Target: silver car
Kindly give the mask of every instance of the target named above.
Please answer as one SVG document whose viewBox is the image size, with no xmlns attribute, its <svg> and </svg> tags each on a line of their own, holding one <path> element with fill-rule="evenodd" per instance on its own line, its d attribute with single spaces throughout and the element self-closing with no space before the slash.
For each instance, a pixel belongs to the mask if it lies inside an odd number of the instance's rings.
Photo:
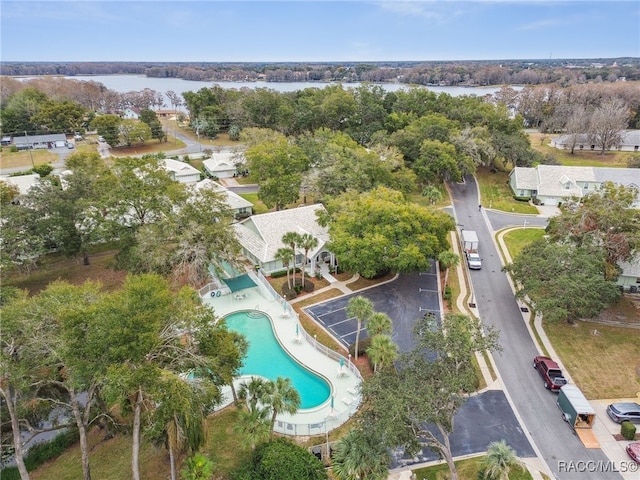
<svg viewBox="0 0 640 480">
<path fill-rule="evenodd" d="M 636 423 L 640 423 L 640 404 L 633 402 L 623 402 L 619 403 L 615 403 L 608 405 L 606 412 L 612 420 L 617 423 L 621 423 L 626 420 Z"/>
</svg>

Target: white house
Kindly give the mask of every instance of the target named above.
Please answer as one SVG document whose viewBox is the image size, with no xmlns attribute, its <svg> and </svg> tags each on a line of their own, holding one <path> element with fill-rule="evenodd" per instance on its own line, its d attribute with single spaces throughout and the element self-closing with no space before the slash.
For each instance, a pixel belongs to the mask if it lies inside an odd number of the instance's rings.
<svg viewBox="0 0 640 480">
<path fill-rule="evenodd" d="M 548 165 L 539 165 L 535 167 L 517 167 L 512 170 L 509 176 L 509 184 L 515 196 L 534 200 L 542 205 L 556 206 L 564 200 L 573 197 L 581 198 L 588 193 L 599 190 L 605 182 L 611 182 L 615 184 L 640 189 L 640 169 L 630 168 L 584 167 L 579 167 Z M 640 193 L 634 204 L 632 208 L 640 208 Z"/>
<path fill-rule="evenodd" d="M 245 159 L 243 155 L 233 152 L 223 152 L 219 153 L 213 153 L 209 159 L 203 161 L 203 165 L 205 170 L 210 176 L 218 178 L 230 178 L 235 176 L 238 171 L 238 165 L 244 165 Z"/>
<path fill-rule="evenodd" d="M 577 150 L 589 150 L 598 151 L 602 149 L 602 146 L 591 143 L 588 134 L 578 134 L 576 135 L 563 135 L 556 137 L 551 140 L 550 145 L 558 149 L 571 150 L 572 146 Z M 622 133 L 620 143 L 611 150 L 638 152 L 640 149 L 640 130 L 626 130 Z"/>
<path fill-rule="evenodd" d="M 622 272 L 618 278 L 617 284 L 625 290 L 634 293 L 640 291 L 640 258 L 636 258 L 628 262 L 621 262 L 619 265 L 622 270 Z"/>
<path fill-rule="evenodd" d="M 184 184 L 193 184 L 201 180 L 201 173 L 199 170 L 187 163 L 171 159 L 164 159 L 159 162 L 167 171 L 172 179 Z"/>
<path fill-rule="evenodd" d="M 128 107 L 124 109 L 122 114 L 122 118 L 127 119 L 131 119 L 138 120 L 140 115 L 141 111 L 139 108 L 135 107 Z"/>
<path fill-rule="evenodd" d="M 196 183 L 193 188 L 197 190 L 208 188 L 220 193 L 225 197 L 225 200 L 230 209 L 233 210 L 236 219 L 243 219 L 253 214 L 253 204 L 239 195 L 227 189 L 218 183 L 210 179 L 206 179 Z"/>
<path fill-rule="evenodd" d="M 252 216 L 234 225 L 235 232 L 242 247 L 244 257 L 260 267 L 265 274 L 284 269 L 282 262 L 275 259 L 277 249 L 290 247 L 282 243 L 282 236 L 288 232 L 307 233 L 319 240 L 316 248 L 308 252 L 308 257 L 304 259 L 304 252 L 297 249 L 295 262 L 297 266 L 306 265 L 311 273 L 316 271 L 316 264 L 325 261 L 329 261 L 331 265 L 335 265 L 335 257 L 327 250 L 325 245 L 329 240 L 328 229 L 319 225 L 317 221 L 316 211 L 325 210 L 321 204 L 311 205 L 257 215 Z"/>
</svg>

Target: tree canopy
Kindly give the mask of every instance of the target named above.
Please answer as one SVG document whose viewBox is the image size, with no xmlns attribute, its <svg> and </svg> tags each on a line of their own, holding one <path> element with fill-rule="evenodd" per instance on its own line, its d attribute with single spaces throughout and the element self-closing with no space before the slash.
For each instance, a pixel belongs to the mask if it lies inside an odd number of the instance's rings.
<svg viewBox="0 0 640 480">
<path fill-rule="evenodd" d="M 331 241 L 328 248 L 335 253 L 344 269 L 359 273 L 365 277 L 370 278 L 387 271 L 402 272 L 417 272 L 429 269 L 431 260 L 449 248 L 447 236 L 449 231 L 454 229 L 454 221 L 448 214 L 438 211 L 433 211 L 407 201 L 402 193 L 383 187 L 379 187 L 365 193 L 346 193 L 327 202 L 327 214 L 319 219 L 324 225 L 328 225 Z"/>
</svg>

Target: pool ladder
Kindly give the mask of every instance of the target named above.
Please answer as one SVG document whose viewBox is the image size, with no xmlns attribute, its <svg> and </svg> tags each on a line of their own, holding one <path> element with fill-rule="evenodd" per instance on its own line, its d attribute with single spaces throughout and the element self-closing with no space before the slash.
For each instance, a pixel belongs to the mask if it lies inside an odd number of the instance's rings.
<svg viewBox="0 0 640 480">
<path fill-rule="evenodd" d="M 259 318 L 263 315 L 261 311 L 259 309 L 259 305 L 256 305 L 253 310 L 248 311 L 247 315 L 252 318 Z"/>
</svg>

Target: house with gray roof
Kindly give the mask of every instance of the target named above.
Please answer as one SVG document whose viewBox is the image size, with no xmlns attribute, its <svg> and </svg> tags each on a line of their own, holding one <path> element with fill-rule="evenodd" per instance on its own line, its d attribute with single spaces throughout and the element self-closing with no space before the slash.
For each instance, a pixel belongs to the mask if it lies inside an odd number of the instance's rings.
<svg viewBox="0 0 640 480">
<path fill-rule="evenodd" d="M 245 164 L 245 159 L 243 155 L 235 152 L 221 152 L 219 153 L 213 153 L 210 158 L 203 161 L 203 166 L 207 174 L 216 178 L 230 178 L 236 176 L 239 169 L 238 167 Z"/>
<path fill-rule="evenodd" d="M 509 184 L 515 196 L 522 198 L 526 198 L 539 202 L 540 205 L 557 206 L 564 200 L 571 198 L 581 198 L 590 193 L 600 190 L 605 182 L 611 182 L 617 185 L 623 185 L 629 187 L 634 187 L 640 191 L 640 169 L 630 168 L 582 167 L 547 165 L 539 165 L 535 167 L 517 167 L 512 170 L 509 176 Z M 640 192 L 634 203 L 633 208 L 640 208 Z"/>
<path fill-rule="evenodd" d="M 160 163 L 168 173 L 172 179 L 184 184 L 194 184 L 201 180 L 201 172 L 196 168 L 185 162 L 168 158 L 160 160 Z"/>
<path fill-rule="evenodd" d="M 586 150 L 599 151 L 603 146 L 592 143 L 589 135 L 585 134 L 574 134 L 572 135 L 563 135 L 556 137 L 551 140 L 550 145 L 558 149 L 571 150 L 572 146 L 576 150 Z M 640 130 L 624 130 L 621 135 L 620 142 L 611 150 L 637 152 L 640 150 Z"/>
<path fill-rule="evenodd" d="M 259 267 L 266 274 L 285 269 L 281 261 L 275 258 L 278 249 L 290 247 L 282 242 L 282 236 L 288 232 L 296 232 L 300 234 L 310 234 L 318 240 L 317 247 L 307 253 L 307 258 L 304 258 L 304 251 L 297 250 L 295 264 L 300 267 L 305 266 L 309 272 L 315 272 L 318 263 L 328 261 L 331 266 L 335 266 L 335 258 L 326 248 L 326 244 L 329 240 L 328 228 L 318 225 L 316 212 L 325 210 L 321 203 L 289 209 L 271 212 L 253 216 L 233 225 L 245 257 Z"/>
<path fill-rule="evenodd" d="M 253 211 L 253 204 L 236 193 L 229 190 L 218 183 L 210 179 L 205 179 L 193 185 L 193 188 L 197 190 L 204 189 L 211 189 L 221 194 L 225 198 L 225 202 L 234 213 L 234 216 L 237 220 L 246 218 L 252 215 Z"/>
<path fill-rule="evenodd" d="M 47 135 L 34 135 L 15 137 L 13 139 L 13 143 L 19 150 L 36 149 L 43 149 L 66 146 L 67 140 L 65 134 L 49 134 Z"/>
</svg>

